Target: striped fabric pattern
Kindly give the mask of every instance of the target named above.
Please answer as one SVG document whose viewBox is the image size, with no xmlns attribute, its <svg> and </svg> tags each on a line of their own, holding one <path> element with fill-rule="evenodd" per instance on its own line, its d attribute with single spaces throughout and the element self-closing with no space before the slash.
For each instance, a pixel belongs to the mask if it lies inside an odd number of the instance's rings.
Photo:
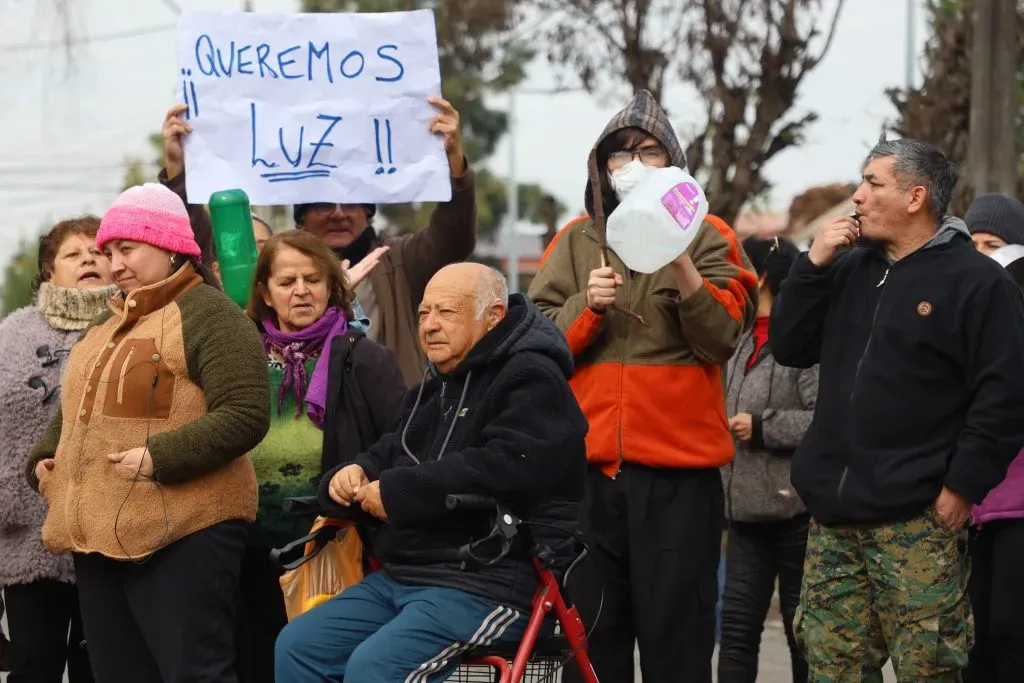
<svg viewBox="0 0 1024 683">
<path fill-rule="evenodd" d="M 452 661 L 473 648 L 489 646 L 500 639 L 511 625 L 515 623 L 521 616 L 518 611 L 507 607 L 499 606 L 486 617 L 472 637 L 465 643 L 456 641 L 436 655 L 422 664 L 407 677 L 404 683 L 429 683 L 429 677 L 439 671 L 443 671 Z"/>
</svg>

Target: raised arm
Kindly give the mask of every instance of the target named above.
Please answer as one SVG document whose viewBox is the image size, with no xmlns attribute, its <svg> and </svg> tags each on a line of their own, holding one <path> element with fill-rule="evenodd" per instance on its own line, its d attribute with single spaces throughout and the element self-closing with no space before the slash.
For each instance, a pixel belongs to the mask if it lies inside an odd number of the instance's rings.
<svg viewBox="0 0 1024 683">
<path fill-rule="evenodd" d="M 782 285 L 780 293 L 773 302 L 769 332 L 773 355 L 781 365 L 797 368 L 809 368 L 819 363 L 824 325 L 828 312 L 833 278 L 846 254 L 841 255 L 836 263 L 820 268 L 811 262 L 807 254 L 802 254 L 795 260 L 789 275 Z"/>
<path fill-rule="evenodd" d="M 834 219 L 822 226 L 809 252 L 800 255 L 795 261 L 788 277 L 783 283 L 780 294 L 773 303 L 769 336 L 774 357 L 782 365 L 799 368 L 809 368 L 819 363 L 823 331 L 830 301 L 833 279 L 850 253 L 840 250 L 853 245 L 859 233 L 859 227 L 854 219 L 845 216 Z"/>
<path fill-rule="evenodd" d="M 577 224 L 589 221 L 588 217 L 584 216 L 569 223 L 558 232 L 545 252 L 540 270 L 532 281 L 528 295 L 538 308 L 562 330 L 574 355 L 582 353 L 596 337 L 601 328 L 605 314 L 589 306 L 587 289 L 579 287 L 573 251 L 574 239 L 572 234 Z M 592 265 L 596 270 L 601 265 L 596 262 Z"/>
<path fill-rule="evenodd" d="M 438 270 L 447 265 L 468 259 L 473 253 L 476 242 L 476 189 L 474 172 L 470 169 L 463 148 L 459 114 L 451 104 L 441 98 L 429 98 L 430 102 L 439 112 L 430 125 L 430 131 L 443 137 L 451 174 L 452 196 L 450 201 L 438 204 L 432 212 L 429 225 L 413 234 L 399 238 L 392 247 L 400 252 L 412 293 L 414 305 L 418 303 L 428 282 Z"/>
<path fill-rule="evenodd" d="M 203 203 L 195 204 L 190 203 L 186 194 L 186 184 L 183 145 L 183 137 L 191 132 L 191 126 L 181 119 L 180 115 L 188 106 L 184 104 L 176 104 L 167 112 L 162 129 L 164 148 L 165 168 L 161 170 L 158 176 L 159 181 L 178 195 L 186 205 L 195 239 L 202 251 L 201 257 L 204 264 L 209 265 L 216 259 L 212 231 L 212 224 Z"/>
<path fill-rule="evenodd" d="M 690 249 L 670 265 L 679 288 L 678 311 L 683 334 L 691 344 L 696 355 L 706 363 L 720 365 L 727 363 L 734 353 L 742 334 L 752 326 L 756 315 L 757 301 L 757 276 L 747 257 L 739 247 L 732 229 L 717 217 L 709 216 Z"/>
</svg>

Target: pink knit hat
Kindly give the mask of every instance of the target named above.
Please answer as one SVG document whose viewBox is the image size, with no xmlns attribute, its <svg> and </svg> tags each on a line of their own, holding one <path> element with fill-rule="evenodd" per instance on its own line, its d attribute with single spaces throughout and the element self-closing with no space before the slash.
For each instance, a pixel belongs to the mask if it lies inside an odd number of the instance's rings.
<svg viewBox="0 0 1024 683">
<path fill-rule="evenodd" d="M 201 250 L 194 237 L 186 207 L 177 194 L 160 184 L 148 183 L 132 187 L 120 194 L 104 215 L 95 242 L 101 251 L 106 243 L 116 240 L 127 240 L 145 243 L 161 248 L 173 253 L 199 257 Z"/>
</svg>

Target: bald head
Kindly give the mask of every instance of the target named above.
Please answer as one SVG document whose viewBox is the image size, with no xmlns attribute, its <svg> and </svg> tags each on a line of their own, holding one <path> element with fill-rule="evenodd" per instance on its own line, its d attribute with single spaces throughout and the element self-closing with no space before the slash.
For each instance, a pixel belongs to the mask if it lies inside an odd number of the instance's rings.
<svg viewBox="0 0 1024 683">
<path fill-rule="evenodd" d="M 505 277 L 498 271 L 483 264 L 464 262 L 449 265 L 438 271 L 428 284 L 426 288 L 437 287 L 472 297 L 474 301 L 475 319 L 481 321 L 491 305 L 500 302 L 507 310 L 508 300 L 508 289 Z"/>
<path fill-rule="evenodd" d="M 419 308 L 419 332 L 421 345 L 428 358 L 445 374 L 452 372 L 478 342 L 504 318 L 508 307 L 508 292 L 504 277 L 494 269 L 478 263 L 457 263 L 445 267 L 438 271 L 428 284 Z"/>
</svg>

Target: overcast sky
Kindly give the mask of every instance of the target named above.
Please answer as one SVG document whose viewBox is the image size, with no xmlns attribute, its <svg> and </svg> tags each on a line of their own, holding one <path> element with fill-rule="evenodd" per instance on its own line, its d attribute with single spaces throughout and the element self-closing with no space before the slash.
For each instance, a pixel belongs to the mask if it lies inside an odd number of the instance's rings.
<svg viewBox="0 0 1024 683">
<path fill-rule="evenodd" d="M 164 113 L 176 99 L 175 15 L 162 0 L 77 0 L 74 21 L 80 39 L 142 29 L 143 35 L 75 46 L 72 69 L 67 74 L 60 49 L 25 49 L 25 43 L 54 41 L 60 35 L 48 1 L 10 0 L 0 4 L 0 156 L 0 233 L 0 264 L 5 263 L 21 238 L 37 234 L 40 227 L 68 215 L 87 211 L 100 214 L 117 194 L 126 156 L 152 156 L 145 137 L 159 129 Z M 766 171 L 775 186 L 770 197 L 773 208 L 784 210 L 792 197 L 811 185 L 855 179 L 861 159 L 878 136 L 883 121 L 895 115 L 883 90 L 903 83 L 906 42 L 906 3 L 895 0 L 852 0 L 847 2 L 831 52 L 801 87 L 798 107 L 817 111 L 821 118 L 809 131 L 807 145 L 779 154 Z M 600 102 L 580 92 L 553 96 L 524 93 L 518 97 L 518 175 L 521 182 L 540 182 L 575 212 L 582 208 L 586 156 L 598 133 L 624 101 Z M 684 144 L 699 120 L 700 109 L 681 88 L 668 91 L 665 99 Z M 240 10 L 242 0 L 178 0 L 183 9 Z M 525 89 L 544 89 L 552 84 L 550 69 L 541 61 L 532 67 Z M 508 174 L 508 138 L 486 163 L 500 175 Z M 255 11 L 293 11 L 296 0 L 254 0 Z M 917 11 L 917 48 L 925 41 L 922 11 Z M 506 107 L 506 97 L 493 97 L 494 107 Z"/>
</svg>

